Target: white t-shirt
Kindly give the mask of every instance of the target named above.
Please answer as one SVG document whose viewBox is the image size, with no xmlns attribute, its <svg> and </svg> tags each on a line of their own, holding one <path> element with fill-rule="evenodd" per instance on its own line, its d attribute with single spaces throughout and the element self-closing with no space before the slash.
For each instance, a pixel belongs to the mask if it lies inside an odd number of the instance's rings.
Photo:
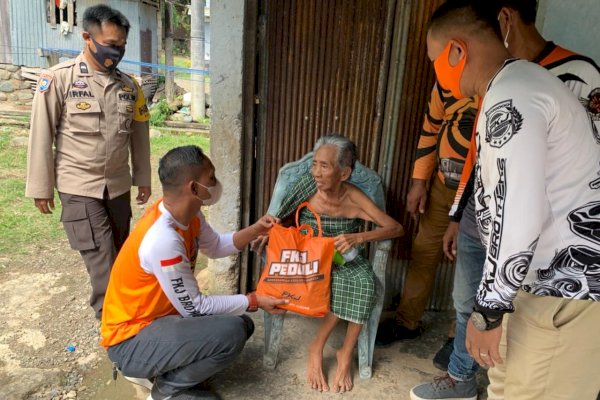
<svg viewBox="0 0 600 400">
<path fill-rule="evenodd" d="M 512 301 L 520 287 L 533 294 L 600 301 L 600 192 L 598 183 L 600 167 L 600 146 L 597 142 L 587 112 L 570 90 L 552 74 L 536 64 L 520 60 L 509 60 L 491 81 L 483 101 L 477 127 L 478 160 L 475 172 L 475 194 L 477 219 L 482 239 L 487 248 L 484 274 L 476 299 L 479 308 L 500 311 L 513 311 Z"/>
<path fill-rule="evenodd" d="M 155 276 L 165 294 L 175 309 L 184 317 L 190 317 L 211 314 L 243 314 L 249 305 L 246 295 L 216 295 L 206 296 L 200 292 L 194 273 L 193 267 L 198 250 L 210 258 L 219 258 L 240 252 L 233 243 L 233 233 L 219 234 L 212 229 L 200 211 L 197 216 L 200 220 L 200 234 L 195 240 L 195 253 L 192 257 L 188 257 L 183 237 L 175 229 L 188 230 L 188 228 L 175 220 L 161 201 L 159 208 L 162 214 L 147 231 L 139 247 L 138 255 L 142 269 L 147 273 Z"/>
</svg>

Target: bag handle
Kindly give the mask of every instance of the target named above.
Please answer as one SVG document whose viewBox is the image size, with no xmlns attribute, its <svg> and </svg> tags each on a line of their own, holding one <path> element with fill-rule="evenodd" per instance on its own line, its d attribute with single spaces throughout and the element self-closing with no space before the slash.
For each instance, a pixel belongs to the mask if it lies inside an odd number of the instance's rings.
<svg viewBox="0 0 600 400">
<path fill-rule="evenodd" d="M 309 232 L 307 236 L 312 237 L 314 237 L 314 231 L 311 225 L 307 224 L 304 224 L 299 226 L 295 229 L 299 232 L 303 230 L 307 230 Z"/>
<path fill-rule="evenodd" d="M 310 228 L 311 234 L 311 236 L 314 236 L 314 232 L 312 228 L 308 225 L 305 224 L 301 226 L 299 226 L 299 214 L 301 209 L 305 207 L 309 209 L 309 210 L 316 217 L 318 232 L 317 237 L 322 237 L 322 233 L 321 220 L 319 214 L 310 206 L 308 202 L 302 202 L 298 207 L 296 211 L 296 226 L 298 226 L 298 230 Z"/>
</svg>

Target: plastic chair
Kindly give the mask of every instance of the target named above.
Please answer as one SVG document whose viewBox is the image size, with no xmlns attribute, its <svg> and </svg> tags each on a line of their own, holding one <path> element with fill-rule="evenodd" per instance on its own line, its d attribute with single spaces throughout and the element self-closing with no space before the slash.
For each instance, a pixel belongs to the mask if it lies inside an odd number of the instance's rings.
<svg viewBox="0 0 600 400">
<path fill-rule="evenodd" d="M 361 331 L 358 341 L 358 361 L 360 378 L 371 378 L 374 347 L 377 330 L 382 309 L 385 291 L 385 279 L 388 256 L 391 248 L 391 239 L 374 243 L 374 251 L 370 260 L 376 277 L 375 281 L 377 294 L 376 303 L 367 322 Z M 302 176 L 310 171 L 312 164 L 313 152 L 307 154 L 300 160 L 285 165 L 279 170 L 268 212 L 273 215 L 278 211 L 290 187 Z M 385 211 L 385 197 L 381 178 L 377 173 L 361 164 L 357 160 L 349 182 L 358 187 L 373 200 L 378 207 Z M 276 364 L 283 333 L 283 324 L 285 315 L 272 315 L 264 312 L 265 338 L 265 350 L 263 358 L 263 363 L 266 368 L 274 369 Z"/>
</svg>

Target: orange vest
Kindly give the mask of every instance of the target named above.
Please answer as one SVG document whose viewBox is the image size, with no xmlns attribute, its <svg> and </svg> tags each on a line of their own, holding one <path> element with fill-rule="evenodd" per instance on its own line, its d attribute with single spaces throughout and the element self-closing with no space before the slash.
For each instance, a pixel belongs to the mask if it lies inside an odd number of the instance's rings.
<svg viewBox="0 0 600 400">
<path fill-rule="evenodd" d="M 163 215 L 158 206 L 162 202 L 162 198 L 147 209 L 144 215 L 137 224 L 120 251 L 113 266 L 103 306 L 100 344 L 107 348 L 134 336 L 154 320 L 161 317 L 178 313 L 163 291 L 155 275 L 147 273 L 141 266 L 139 255 L 140 246 L 147 232 L 154 224 Z M 193 268 L 197 252 L 196 239 L 200 232 L 200 219 L 196 217 L 192 221 L 186 231 L 173 227 L 183 238 L 188 259 Z M 161 260 L 161 266 L 167 266 L 170 261 L 174 264 L 180 261 L 181 256 L 171 260 Z"/>
</svg>

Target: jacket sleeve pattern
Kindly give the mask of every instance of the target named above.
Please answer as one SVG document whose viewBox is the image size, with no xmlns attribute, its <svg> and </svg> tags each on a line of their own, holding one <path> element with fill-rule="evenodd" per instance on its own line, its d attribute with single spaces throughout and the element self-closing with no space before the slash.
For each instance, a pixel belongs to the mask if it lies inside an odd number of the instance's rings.
<svg viewBox="0 0 600 400">
<path fill-rule="evenodd" d="M 545 193 L 545 167 L 547 124 L 544 111 L 537 108 L 536 103 L 523 100 L 517 105 L 510 99 L 494 97 L 489 94 L 478 125 L 478 164 L 475 170 L 475 186 L 476 212 L 481 236 L 487 249 L 484 267 L 484 275 L 476 297 L 477 307 L 490 313 L 499 312 L 509 312 L 513 310 L 512 301 L 526 276 L 541 232 L 547 200 Z"/>
</svg>

